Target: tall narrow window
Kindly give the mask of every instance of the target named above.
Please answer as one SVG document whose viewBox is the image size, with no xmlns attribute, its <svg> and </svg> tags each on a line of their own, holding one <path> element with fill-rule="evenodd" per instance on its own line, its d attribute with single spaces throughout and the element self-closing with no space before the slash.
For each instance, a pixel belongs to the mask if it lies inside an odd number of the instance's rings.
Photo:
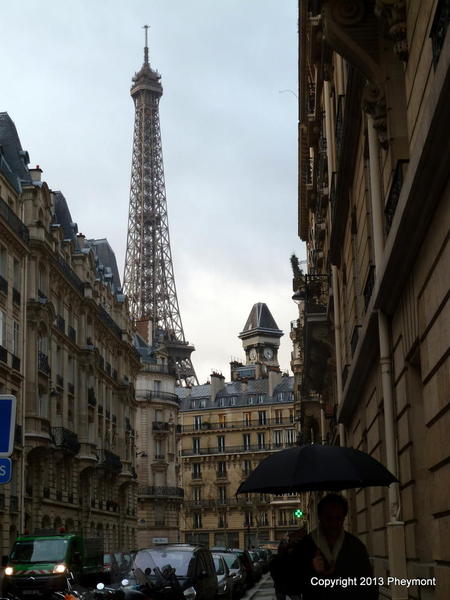
<svg viewBox="0 0 450 600">
<path fill-rule="evenodd" d="M 244 450 L 250 450 L 250 434 L 243 434 L 243 442 Z"/>
<path fill-rule="evenodd" d="M 201 473 L 201 464 L 199 463 L 193 463 L 192 468 L 192 478 L 195 479 L 201 479 L 202 474 Z"/>
<path fill-rule="evenodd" d="M 244 420 L 245 426 L 250 426 L 252 422 L 251 416 L 251 412 L 245 412 L 244 415 Z"/>
<path fill-rule="evenodd" d="M 195 454 L 199 454 L 200 452 L 200 438 L 194 437 L 196 438 L 192 438 L 193 448 L 193 453 Z"/>
<path fill-rule="evenodd" d="M 265 434 L 261 432 L 259 433 L 258 434 L 258 449 L 264 449 L 265 447 Z"/>
<path fill-rule="evenodd" d="M 18 322 L 14 321 L 13 324 L 13 344 L 12 351 L 13 355 L 17 357 L 20 356 L 20 348 L 19 343 L 20 331 L 20 327 Z"/>
<path fill-rule="evenodd" d="M 225 414 L 221 414 L 220 416 L 219 414 L 219 427 L 221 428 L 225 428 L 226 426 L 226 416 Z"/>
<path fill-rule="evenodd" d="M 4 311 L 0 310 L 0 344 L 4 349 L 6 346 L 6 315 Z"/>
<path fill-rule="evenodd" d="M 194 429 L 197 430 L 201 429 L 202 421 L 202 416 L 198 415 L 194 416 Z"/>
<path fill-rule="evenodd" d="M 218 452 L 224 452 L 225 450 L 225 436 L 217 436 L 218 450 Z"/>
<path fill-rule="evenodd" d="M 260 411 L 258 412 L 259 424 L 262 425 L 266 425 L 267 423 L 267 412 L 265 411 Z"/>
</svg>

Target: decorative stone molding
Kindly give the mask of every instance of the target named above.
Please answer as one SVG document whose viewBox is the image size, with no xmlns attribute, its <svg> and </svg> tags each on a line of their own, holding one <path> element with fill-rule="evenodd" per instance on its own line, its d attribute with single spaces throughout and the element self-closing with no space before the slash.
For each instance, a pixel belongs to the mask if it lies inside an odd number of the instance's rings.
<svg viewBox="0 0 450 600">
<path fill-rule="evenodd" d="M 376 0 L 374 12 L 381 19 L 386 23 L 388 36 L 394 43 L 394 50 L 400 60 L 405 63 L 408 59 L 408 51 L 405 0 Z"/>
<path fill-rule="evenodd" d="M 375 129 L 377 133 L 379 142 L 381 147 L 386 150 L 389 145 L 387 127 L 387 118 L 386 99 L 384 93 L 379 85 L 368 82 L 365 87 L 363 93 L 362 103 L 364 111 L 372 115 Z"/>
</svg>

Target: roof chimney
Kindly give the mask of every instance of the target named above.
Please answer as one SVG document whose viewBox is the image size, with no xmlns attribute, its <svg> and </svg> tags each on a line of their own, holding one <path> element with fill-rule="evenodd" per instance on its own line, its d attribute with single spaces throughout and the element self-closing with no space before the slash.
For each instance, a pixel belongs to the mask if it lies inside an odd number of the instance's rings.
<svg viewBox="0 0 450 600">
<path fill-rule="evenodd" d="M 39 166 L 40 165 L 36 165 L 36 167 L 29 170 L 30 175 L 33 182 L 40 182 L 41 180 L 41 175 L 43 171 L 42 170 Z"/>
<path fill-rule="evenodd" d="M 272 367 L 269 367 L 268 378 L 269 396 L 272 397 L 274 392 L 275 387 L 280 383 L 282 378 L 282 374 L 280 370 L 276 368 Z"/>
<path fill-rule="evenodd" d="M 214 401 L 218 392 L 225 388 L 225 377 L 220 373 L 213 371 L 210 376 L 211 390 L 210 388 L 211 394 L 211 400 Z"/>
</svg>

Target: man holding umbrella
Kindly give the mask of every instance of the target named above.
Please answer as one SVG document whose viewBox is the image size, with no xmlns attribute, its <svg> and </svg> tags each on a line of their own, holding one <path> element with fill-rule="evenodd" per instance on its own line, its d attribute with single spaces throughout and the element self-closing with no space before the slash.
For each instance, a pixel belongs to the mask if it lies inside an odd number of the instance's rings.
<svg viewBox="0 0 450 600">
<path fill-rule="evenodd" d="M 296 581 L 298 592 L 303 600 L 354 599 L 374 600 L 378 599 L 378 587 L 372 583 L 372 571 L 365 545 L 356 537 L 344 530 L 343 526 L 348 510 L 347 500 L 343 496 L 336 494 L 329 494 L 319 501 L 318 509 L 319 527 L 304 538 L 297 544 L 290 558 L 290 569 L 293 574 L 297 574 Z M 368 577 L 370 585 L 366 585 Z"/>
</svg>

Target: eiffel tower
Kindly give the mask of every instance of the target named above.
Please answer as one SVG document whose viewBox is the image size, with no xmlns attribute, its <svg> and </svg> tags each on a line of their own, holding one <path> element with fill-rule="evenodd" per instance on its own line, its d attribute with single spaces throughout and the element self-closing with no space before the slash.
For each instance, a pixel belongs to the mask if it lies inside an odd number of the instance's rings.
<svg viewBox="0 0 450 600">
<path fill-rule="evenodd" d="M 190 357 L 195 348 L 185 340 L 176 291 L 170 244 L 159 114 L 159 102 L 163 92 L 159 73 L 151 68 L 149 61 L 148 44 L 148 26 L 145 25 L 144 64 L 133 78 L 130 92 L 135 106 L 135 114 L 127 242 L 124 275 L 124 292 L 128 295 L 130 315 L 138 331 L 147 331 L 146 339 L 152 344 L 163 344 L 168 351 L 180 385 L 191 385 L 198 382 Z"/>
</svg>

